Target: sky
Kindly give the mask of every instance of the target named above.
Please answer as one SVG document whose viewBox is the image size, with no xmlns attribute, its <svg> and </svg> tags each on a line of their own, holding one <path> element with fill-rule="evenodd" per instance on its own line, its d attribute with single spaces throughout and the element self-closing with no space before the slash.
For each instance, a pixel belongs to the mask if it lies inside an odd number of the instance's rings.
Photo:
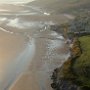
<svg viewBox="0 0 90 90">
<path fill-rule="evenodd" d="M 17 3 L 20 2 L 21 3 L 25 2 L 25 3 L 34 1 L 36 0 L 0 0 L 0 3 L 15 3 L 13 2 Z"/>
</svg>

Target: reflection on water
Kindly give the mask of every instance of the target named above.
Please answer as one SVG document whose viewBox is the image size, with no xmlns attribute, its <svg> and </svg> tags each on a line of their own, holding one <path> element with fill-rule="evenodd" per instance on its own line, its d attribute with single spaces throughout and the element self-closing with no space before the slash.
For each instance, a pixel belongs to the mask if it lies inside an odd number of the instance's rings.
<svg viewBox="0 0 90 90">
<path fill-rule="evenodd" d="M 43 21 L 45 22 L 41 21 L 40 22 L 38 21 L 33 21 L 35 22 L 29 21 L 25 21 L 18 18 L 14 18 L 16 19 L 10 19 L 6 20 L 9 22 L 5 25 L 12 27 L 15 27 L 20 29 L 24 29 L 35 28 L 35 27 L 38 28 L 42 28 L 46 25 L 54 25 L 55 23 L 51 21 Z M 3 21 L 7 19 L 6 18 L 2 18 Z"/>
<path fill-rule="evenodd" d="M 50 13 L 44 12 L 44 15 L 50 15 Z"/>
<path fill-rule="evenodd" d="M 24 27 L 20 25 L 19 20 L 20 19 L 16 18 L 12 20 L 9 20 L 9 23 L 6 25 L 13 27 L 22 28 Z"/>
</svg>

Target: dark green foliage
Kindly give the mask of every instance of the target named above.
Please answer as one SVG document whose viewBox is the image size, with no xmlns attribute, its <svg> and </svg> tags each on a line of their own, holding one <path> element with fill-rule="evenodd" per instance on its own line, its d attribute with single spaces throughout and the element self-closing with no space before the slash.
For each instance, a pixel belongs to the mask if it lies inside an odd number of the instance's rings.
<svg viewBox="0 0 90 90">
<path fill-rule="evenodd" d="M 69 30 L 76 32 L 81 32 L 79 33 L 84 32 L 90 32 L 90 13 L 85 13 L 78 15 L 71 23 L 69 28 L 71 29 Z"/>
</svg>

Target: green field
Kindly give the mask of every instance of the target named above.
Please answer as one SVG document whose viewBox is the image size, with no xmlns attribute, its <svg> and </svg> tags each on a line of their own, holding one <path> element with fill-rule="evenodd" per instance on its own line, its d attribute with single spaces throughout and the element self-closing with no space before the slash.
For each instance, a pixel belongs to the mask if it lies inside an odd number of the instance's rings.
<svg viewBox="0 0 90 90">
<path fill-rule="evenodd" d="M 82 52 L 81 56 L 77 59 L 76 58 L 74 65 L 73 63 L 73 68 L 74 72 L 76 75 L 77 76 L 77 80 L 76 81 L 83 87 L 89 87 L 90 89 L 90 36 L 84 36 L 79 38 L 81 45 Z"/>
</svg>

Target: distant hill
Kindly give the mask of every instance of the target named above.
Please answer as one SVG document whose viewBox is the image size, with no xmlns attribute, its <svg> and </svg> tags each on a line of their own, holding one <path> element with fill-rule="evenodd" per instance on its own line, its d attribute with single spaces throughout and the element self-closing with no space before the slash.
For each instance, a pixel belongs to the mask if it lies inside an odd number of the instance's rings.
<svg viewBox="0 0 90 90">
<path fill-rule="evenodd" d="M 53 14 L 58 14 L 62 12 L 70 12 L 74 10 L 76 11 L 77 10 L 78 11 L 84 9 L 90 10 L 90 0 L 38 0 L 34 1 L 26 4 L 29 6 L 34 6 L 42 8 L 40 9 L 45 9 L 47 11 L 51 12 L 52 14 L 55 13 Z"/>
</svg>

